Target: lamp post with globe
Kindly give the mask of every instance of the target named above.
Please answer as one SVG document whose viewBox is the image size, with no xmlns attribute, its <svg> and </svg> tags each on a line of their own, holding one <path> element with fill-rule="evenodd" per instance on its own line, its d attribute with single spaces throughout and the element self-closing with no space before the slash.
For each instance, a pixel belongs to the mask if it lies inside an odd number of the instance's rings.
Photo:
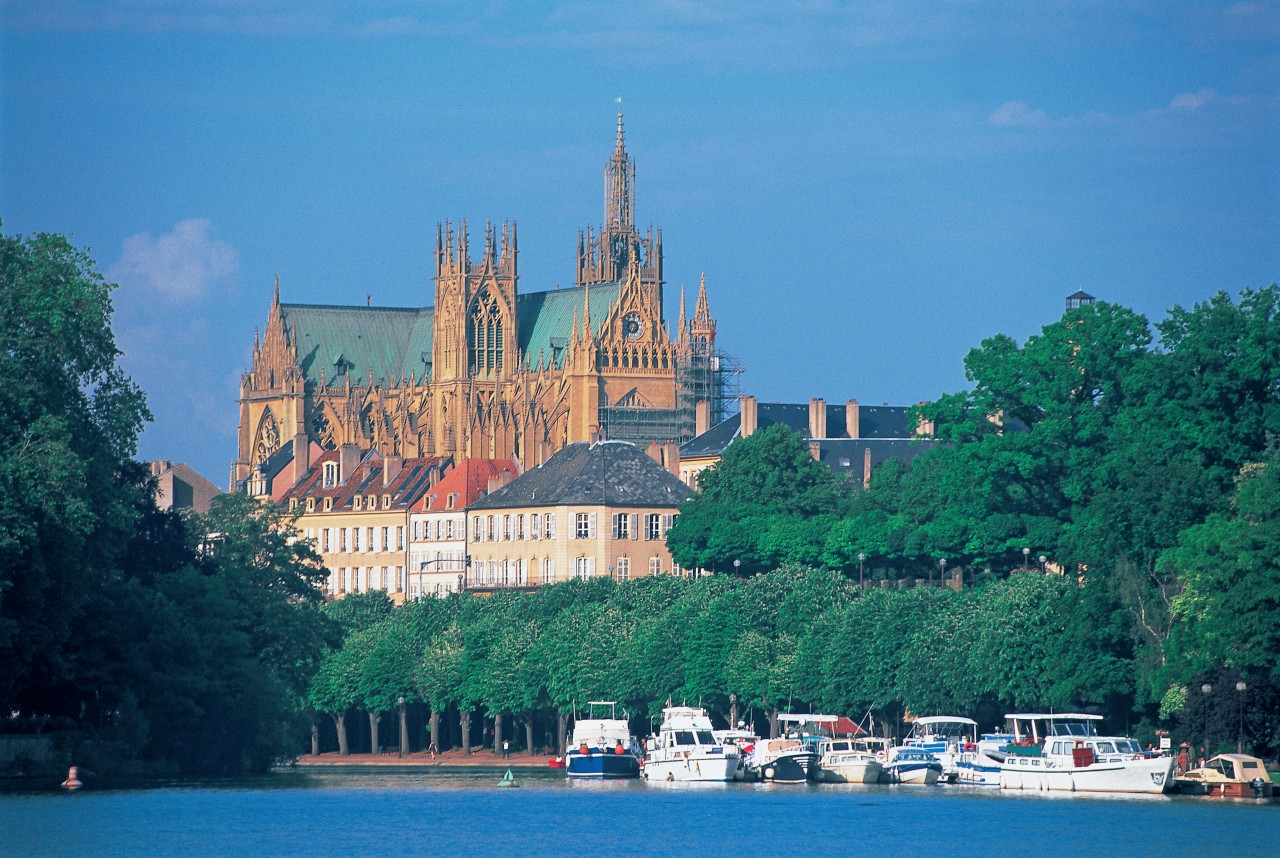
<svg viewBox="0 0 1280 858">
<path fill-rule="evenodd" d="M 1235 687 L 1239 696 L 1239 719 L 1238 742 L 1237 753 L 1243 754 L 1243 719 L 1244 697 L 1248 685 L 1242 680 L 1237 682 Z"/>
<path fill-rule="evenodd" d="M 1203 762 L 1207 762 L 1209 755 L 1209 728 L 1210 724 L 1209 713 L 1209 696 L 1213 690 L 1213 686 L 1208 683 L 1204 683 L 1201 687 L 1201 691 L 1204 696 L 1205 741 L 1202 750 Z"/>
</svg>

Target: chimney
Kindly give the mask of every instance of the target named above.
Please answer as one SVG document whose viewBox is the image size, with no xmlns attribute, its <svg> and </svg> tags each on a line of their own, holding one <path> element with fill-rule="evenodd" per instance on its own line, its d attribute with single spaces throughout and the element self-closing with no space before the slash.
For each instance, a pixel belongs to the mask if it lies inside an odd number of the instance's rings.
<svg viewBox="0 0 1280 858">
<path fill-rule="evenodd" d="M 826 438 L 826 408 L 825 401 L 820 398 L 812 398 L 809 404 L 809 437 L 816 439 Z"/>
<path fill-rule="evenodd" d="M 339 460 L 340 464 L 339 477 L 339 485 L 344 485 L 354 472 L 359 463 L 361 456 L 361 450 L 357 445 L 349 444 L 341 445 Z"/>
<path fill-rule="evenodd" d="M 920 419 L 914 433 L 918 437 L 930 437 L 934 435 L 935 427 L 933 421 Z M 923 401 L 918 404 L 923 405 L 928 404 Z"/>
<path fill-rule="evenodd" d="M 815 440 L 810 440 L 808 444 L 811 455 L 814 460 L 821 463 L 821 445 L 819 441 Z"/>
<path fill-rule="evenodd" d="M 871 462 L 871 450 L 869 446 L 864 451 L 864 458 L 863 469 L 864 471 L 863 484 L 864 489 L 869 487 L 870 476 L 872 467 Z"/>
<path fill-rule="evenodd" d="M 696 402 L 695 411 L 695 437 L 708 431 L 710 427 L 711 410 L 711 403 L 706 400 L 700 400 Z"/>
<path fill-rule="evenodd" d="M 753 396 L 742 396 L 740 402 L 740 437 L 747 438 L 757 430 L 757 399 Z"/>
<path fill-rule="evenodd" d="M 852 439 L 856 439 L 860 437 L 860 407 L 857 400 L 849 400 L 846 404 L 846 424 L 848 437 Z"/>
<path fill-rule="evenodd" d="M 663 462 L 668 471 L 679 478 L 680 464 L 680 456 L 679 445 L 669 440 L 664 446 Z"/>
<path fill-rule="evenodd" d="M 302 479 L 309 469 L 310 465 L 310 443 L 304 433 L 298 433 L 293 440 L 293 473 L 291 485 L 295 485 Z"/>
<path fill-rule="evenodd" d="M 402 469 L 404 462 L 403 457 L 391 455 L 385 458 L 383 462 L 382 481 L 384 488 L 389 486 Z"/>
<path fill-rule="evenodd" d="M 663 448 L 659 446 L 656 441 L 651 441 L 645 451 L 647 456 L 660 465 L 663 465 Z"/>
</svg>

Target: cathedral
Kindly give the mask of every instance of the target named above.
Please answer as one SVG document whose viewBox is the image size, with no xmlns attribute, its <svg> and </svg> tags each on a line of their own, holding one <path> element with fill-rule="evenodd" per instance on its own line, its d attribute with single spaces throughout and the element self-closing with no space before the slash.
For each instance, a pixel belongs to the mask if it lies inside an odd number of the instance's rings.
<svg viewBox="0 0 1280 858">
<path fill-rule="evenodd" d="M 702 279 L 691 318 L 686 317 L 684 288 L 674 337 L 664 321 L 662 235 L 651 227 L 642 235 L 635 226 L 635 164 L 625 150 L 622 117 L 619 113 L 615 148 L 604 169 L 604 224 L 578 234 L 575 287 L 519 293 L 516 224 L 485 225 L 482 246 L 474 247 L 465 221 L 437 226 L 433 307 L 395 308 L 282 303 L 277 281 L 265 329 L 255 336 L 252 367 L 240 381 L 238 455 L 231 474 L 234 488 L 273 495 L 269 482 L 287 458 L 300 474 L 318 451 L 352 445 L 388 456 L 514 459 L 528 470 L 570 443 L 603 439 L 679 444 L 723 415 L 726 407 L 726 360 L 716 352 L 715 329 Z"/>
</svg>

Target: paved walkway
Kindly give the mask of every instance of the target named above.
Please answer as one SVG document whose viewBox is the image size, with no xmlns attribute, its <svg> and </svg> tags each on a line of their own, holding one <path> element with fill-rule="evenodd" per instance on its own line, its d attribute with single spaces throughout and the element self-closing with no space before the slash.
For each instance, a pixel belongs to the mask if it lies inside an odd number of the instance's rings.
<svg viewBox="0 0 1280 858">
<path fill-rule="evenodd" d="M 394 752 L 381 754 L 355 753 L 343 757 L 336 753 L 326 753 L 318 756 L 306 755 L 297 758 L 296 766 L 411 766 L 416 767 L 429 766 L 487 768 L 502 770 L 509 768 L 548 768 L 548 759 L 553 755 L 545 754 L 534 756 L 513 751 L 510 758 L 506 759 L 488 749 L 473 749 L 472 755 L 466 755 L 458 748 L 433 756 L 423 752 L 416 752 L 400 757 Z"/>
</svg>

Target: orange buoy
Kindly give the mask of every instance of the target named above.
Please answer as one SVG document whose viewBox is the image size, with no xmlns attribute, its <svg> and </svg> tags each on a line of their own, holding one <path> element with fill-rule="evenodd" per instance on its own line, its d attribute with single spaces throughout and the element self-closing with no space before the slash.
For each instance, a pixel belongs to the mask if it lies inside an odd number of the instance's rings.
<svg viewBox="0 0 1280 858">
<path fill-rule="evenodd" d="M 78 771 L 76 766 L 70 767 L 68 778 L 60 785 L 65 789 L 74 790 L 79 788 L 84 784 L 77 778 Z"/>
</svg>

